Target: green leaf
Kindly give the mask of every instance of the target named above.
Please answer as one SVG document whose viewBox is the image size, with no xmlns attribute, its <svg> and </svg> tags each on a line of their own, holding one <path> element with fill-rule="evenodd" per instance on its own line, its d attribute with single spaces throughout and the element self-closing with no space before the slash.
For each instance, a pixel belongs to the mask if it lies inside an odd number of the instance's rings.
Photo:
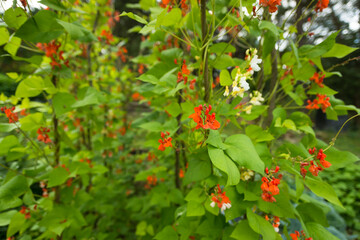
<svg viewBox="0 0 360 240">
<path fill-rule="evenodd" d="M 53 103 L 53 105 L 56 115 L 59 116 L 63 114 L 72 110 L 73 108 L 71 107 L 76 101 L 75 97 L 71 94 L 62 92 L 59 92 L 55 94 L 52 99 Z"/>
<path fill-rule="evenodd" d="M 247 216 L 249 223 L 250 227 L 257 233 L 261 234 L 264 240 L 275 240 L 276 238 L 276 233 L 272 225 L 262 217 L 256 214 L 249 208 L 247 208 Z"/>
<path fill-rule="evenodd" d="M 4 226 L 9 225 L 10 222 L 12 218 L 18 211 L 14 210 L 10 210 L 10 211 L 0 213 L 0 226 Z"/>
<path fill-rule="evenodd" d="M 4 18 L 5 23 L 11 28 L 18 29 L 27 19 L 26 13 L 25 12 L 22 8 L 18 7 L 16 8 L 9 8 L 9 9 L 5 11 Z"/>
<path fill-rule="evenodd" d="M 189 165 L 184 178 L 184 184 L 186 184 L 190 183 L 194 181 L 198 181 L 206 178 L 211 175 L 211 164 L 208 158 L 202 159 L 201 160 L 201 156 L 197 157 L 195 156 L 196 157 L 190 160 L 192 161 L 189 161 Z"/>
<path fill-rule="evenodd" d="M 203 205 L 203 203 L 201 203 L 194 201 L 189 201 L 187 204 L 187 211 L 186 216 L 189 217 L 201 216 L 205 214 L 205 209 Z"/>
<path fill-rule="evenodd" d="M 222 71 L 221 69 L 220 76 L 220 85 L 223 86 L 227 86 L 232 85 L 233 82 L 231 78 L 230 74 L 227 69 L 223 69 Z"/>
<path fill-rule="evenodd" d="M 233 163 L 231 159 L 227 157 L 221 149 L 218 149 L 213 147 L 209 145 L 208 148 L 208 152 L 211 160 L 215 167 L 216 167 L 227 174 L 228 176 L 227 185 L 236 185 L 240 180 L 240 174 L 238 169 L 237 166 Z"/>
<path fill-rule="evenodd" d="M 70 174 L 65 168 L 61 167 L 56 167 L 58 168 L 54 168 L 49 174 L 49 179 L 48 186 L 49 188 L 63 184 L 68 178 Z"/>
<path fill-rule="evenodd" d="M 74 103 L 71 107 L 74 108 L 84 107 L 86 106 L 99 104 L 100 102 L 101 95 L 96 89 L 91 87 L 86 87 L 88 88 L 83 89 L 83 93 L 84 93 L 82 98 Z"/>
<path fill-rule="evenodd" d="M 143 18 L 137 15 L 132 13 L 133 12 L 126 13 L 128 12 L 123 11 L 120 16 L 128 16 L 130 18 L 135 20 L 140 23 L 144 24 L 148 24 L 148 22 Z"/>
<path fill-rule="evenodd" d="M 248 136 L 241 134 L 236 134 L 238 135 L 233 135 L 229 137 L 225 140 L 225 144 L 232 146 L 225 150 L 227 155 L 241 166 L 243 166 L 247 168 L 255 171 L 261 174 L 263 174 L 265 167 L 264 163 L 260 158 L 251 140 Z"/>
<path fill-rule="evenodd" d="M 312 203 L 300 203 L 296 208 L 299 213 L 304 221 L 305 222 L 315 222 L 327 227 L 329 226 L 325 213 L 320 207 Z"/>
<path fill-rule="evenodd" d="M 223 150 L 227 148 L 227 146 L 223 144 L 219 131 L 214 130 L 210 130 L 210 132 L 208 138 L 205 142 L 206 143 L 211 145 L 215 147 Z"/>
<path fill-rule="evenodd" d="M 57 18 L 57 23 L 64 27 L 64 28 L 70 35 L 73 40 L 78 40 L 82 42 L 86 42 L 97 41 L 97 39 L 93 33 L 79 24 L 75 23 L 70 23 L 62 21 L 58 19 Z"/>
<path fill-rule="evenodd" d="M 21 39 L 17 37 L 13 36 L 11 36 L 10 39 L 10 41 L 5 45 L 4 50 L 6 50 L 10 55 L 15 56 L 21 43 Z"/>
<path fill-rule="evenodd" d="M 171 104 L 165 107 L 165 109 L 171 116 L 176 117 L 182 112 L 182 110 L 179 104 L 175 102 L 172 102 Z"/>
<path fill-rule="evenodd" d="M 215 61 L 209 63 L 213 66 L 213 67 L 220 70 L 225 69 L 229 68 L 227 67 L 232 67 L 236 65 L 235 60 L 234 62 L 233 58 L 228 55 L 221 55 L 217 57 Z"/>
<path fill-rule="evenodd" d="M 359 49 L 360 48 L 354 48 L 346 46 L 346 45 L 335 43 L 331 50 L 322 56 L 324 58 L 334 57 L 338 58 L 342 58 L 346 56 Z"/>
<path fill-rule="evenodd" d="M 38 95 L 44 90 L 45 90 L 49 93 L 54 93 L 57 91 L 53 84 L 47 79 L 38 76 L 30 75 L 30 76 L 22 81 L 18 86 L 15 93 L 16 97 L 21 98 L 30 97 L 34 97 Z"/>
<path fill-rule="evenodd" d="M 231 235 L 232 238 L 240 240 L 245 240 L 243 239 L 250 240 L 258 240 L 259 238 L 259 234 L 253 231 L 249 225 L 249 224 L 248 220 L 241 220 L 236 226 Z"/>
<path fill-rule="evenodd" d="M 190 201 L 194 202 L 203 203 L 205 201 L 206 197 L 205 193 L 204 193 L 203 189 L 199 188 L 200 187 L 195 187 L 189 192 L 185 198 L 186 201 L 190 202 Z"/>
<path fill-rule="evenodd" d="M 246 129 L 245 131 L 247 136 L 251 136 L 249 137 L 256 142 L 265 142 L 273 140 L 274 138 L 271 134 L 264 130 L 259 126 L 255 125 L 249 125 Z"/>
<path fill-rule="evenodd" d="M 159 16 L 157 20 L 156 25 L 157 27 L 162 26 L 166 26 L 166 27 L 175 25 L 179 24 L 182 17 L 182 13 L 180 9 L 178 8 L 174 8 L 168 13 L 167 14 L 167 9 L 164 9 L 165 14 L 161 17 Z"/>
<path fill-rule="evenodd" d="M 21 124 L 21 129 L 25 131 L 29 131 L 37 129 L 43 125 L 44 119 L 43 113 L 33 113 L 35 114 L 30 114 L 25 117 L 20 119 L 19 121 Z"/>
<path fill-rule="evenodd" d="M 21 200 L 17 198 L 26 192 L 29 190 L 28 184 L 26 179 L 25 177 L 21 175 L 17 175 L 4 184 L 0 187 L 0 211 L 18 206 L 21 202 Z"/>
<path fill-rule="evenodd" d="M 56 15 L 53 11 L 41 10 L 36 13 L 33 17 L 29 19 L 17 30 L 15 35 L 21 39 L 36 43 L 40 42 L 43 43 L 47 43 L 56 38 L 60 36 L 63 32 L 63 27 L 57 23 L 56 19 Z"/>
<path fill-rule="evenodd" d="M 323 94 L 328 95 L 328 96 L 337 94 L 338 92 L 330 88 L 325 85 L 324 86 L 323 88 L 319 87 L 317 84 L 313 84 L 311 87 L 311 89 L 306 93 L 314 95 L 319 94 Z"/>
<path fill-rule="evenodd" d="M 0 123 L 0 132 L 11 132 L 13 130 L 17 128 L 15 124 L 11 123 Z"/>
<path fill-rule="evenodd" d="M 228 53 L 230 52 L 234 53 L 236 50 L 236 48 L 230 44 L 229 43 L 221 42 L 213 45 L 209 48 L 209 52 L 212 53 L 216 53 L 214 54 L 220 55 L 224 53 Z"/>
<path fill-rule="evenodd" d="M 178 235 L 175 230 L 174 230 L 172 226 L 167 226 L 159 232 L 154 238 L 154 239 L 161 240 L 176 240 L 178 239 Z"/>
<path fill-rule="evenodd" d="M 328 52 L 332 49 L 335 44 L 335 39 L 338 34 L 340 30 L 338 32 L 332 33 L 329 37 L 319 44 L 315 46 L 309 45 L 304 45 L 299 49 L 300 55 L 301 57 L 314 58 L 321 56 Z"/>
<path fill-rule="evenodd" d="M 146 231 L 147 225 L 146 221 L 142 221 L 138 223 L 136 227 L 136 230 L 135 235 L 140 236 L 144 236 L 146 235 Z"/>
<path fill-rule="evenodd" d="M 278 29 L 276 25 L 269 21 L 266 21 L 264 20 L 259 23 L 259 29 L 262 30 L 266 29 L 270 31 L 276 38 L 276 39 L 278 38 L 280 34 Z"/>
<path fill-rule="evenodd" d="M 7 29 L 3 27 L 1 28 L 0 29 L 0 46 L 1 46 L 8 42 L 10 35 Z"/>
<path fill-rule="evenodd" d="M 8 238 L 11 237 L 21 229 L 24 225 L 26 220 L 24 214 L 17 212 L 16 215 L 15 213 L 11 219 L 11 221 L 7 230 L 7 236 Z"/>
<path fill-rule="evenodd" d="M 47 6 L 52 9 L 59 11 L 67 11 L 67 8 L 58 0 L 42 0 L 39 2 Z"/>
<path fill-rule="evenodd" d="M 326 182 L 316 179 L 308 177 L 306 177 L 305 184 L 309 187 L 312 192 L 319 196 L 324 198 L 330 202 L 334 204 L 343 208 L 343 206 L 339 200 L 335 191 L 331 185 L 330 185 Z"/>
<path fill-rule="evenodd" d="M 312 222 L 308 223 L 306 223 L 306 226 L 311 237 L 315 240 L 339 240 L 339 238 L 338 238 L 333 235 L 322 226 L 320 224 Z"/>
</svg>

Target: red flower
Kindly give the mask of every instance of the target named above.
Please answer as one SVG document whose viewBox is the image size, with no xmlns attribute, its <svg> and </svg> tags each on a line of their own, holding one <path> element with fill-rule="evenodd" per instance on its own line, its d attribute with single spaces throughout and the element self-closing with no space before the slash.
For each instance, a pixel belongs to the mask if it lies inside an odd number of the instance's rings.
<svg viewBox="0 0 360 240">
<path fill-rule="evenodd" d="M 270 172 L 268 168 L 265 169 L 266 176 L 262 178 L 261 190 L 263 191 L 262 196 L 263 201 L 274 202 L 277 200 L 272 196 L 278 195 L 280 191 L 279 190 L 278 185 L 280 184 L 280 180 L 282 176 L 283 175 L 279 174 L 278 177 L 277 179 L 273 174 L 279 173 L 278 172 L 280 168 L 279 166 L 276 166 L 275 170 L 270 170 Z"/>
<path fill-rule="evenodd" d="M 326 154 L 324 154 L 322 149 L 320 149 L 318 155 L 317 154 L 317 159 L 319 160 L 321 165 L 325 168 L 329 168 L 332 164 L 329 162 L 325 160 L 326 156 Z"/>
<path fill-rule="evenodd" d="M 318 11 L 322 12 L 323 10 L 324 9 L 328 7 L 329 1 L 330 0 L 319 0 L 316 5 L 315 10 L 316 12 L 320 12 Z"/>
<path fill-rule="evenodd" d="M 323 170 L 322 167 L 318 166 L 315 164 L 314 163 L 312 160 L 310 163 L 309 171 L 312 173 L 313 176 L 318 176 L 318 172 Z"/>
<path fill-rule="evenodd" d="M 226 195 L 224 191 L 223 193 L 218 183 L 217 188 L 215 188 L 215 194 L 213 193 L 210 195 L 212 196 L 210 205 L 211 207 L 215 207 L 216 203 L 220 209 L 224 211 L 229 208 L 231 207 L 231 202 L 227 196 Z"/>
<path fill-rule="evenodd" d="M 47 133 L 51 131 L 50 130 L 49 128 L 41 127 L 37 130 L 38 136 L 37 138 L 40 142 L 41 141 L 47 144 L 52 142 Z"/>
<path fill-rule="evenodd" d="M 326 109 L 327 108 L 331 106 L 331 103 L 329 102 L 330 98 L 325 95 L 317 94 L 318 100 L 318 104 L 320 104 L 323 112 L 325 113 Z"/>
<path fill-rule="evenodd" d="M 209 114 L 212 108 L 210 104 L 208 107 L 204 104 L 204 106 L 200 105 L 199 106 L 194 108 L 195 113 L 192 114 L 188 117 L 193 119 L 197 125 L 195 128 L 197 129 L 201 128 L 206 129 L 210 129 L 215 130 L 219 128 L 220 128 L 220 124 L 215 118 L 215 113 Z"/>
<path fill-rule="evenodd" d="M 155 186 L 157 183 L 157 177 L 155 176 L 151 176 L 151 175 L 147 177 L 147 183 L 145 184 L 145 188 L 148 189 L 152 188 L 151 187 L 151 186 Z"/>
<path fill-rule="evenodd" d="M 168 147 L 172 147 L 172 142 L 171 144 L 172 138 L 170 137 L 166 138 L 165 132 L 164 134 L 162 131 L 161 134 L 161 138 L 163 138 L 158 140 L 158 141 L 160 144 L 158 148 L 158 150 L 163 151 L 165 151 L 165 148 Z M 166 133 L 169 137 L 170 133 L 168 132 L 166 132 Z"/>
<path fill-rule="evenodd" d="M 179 178 L 184 178 L 184 170 L 182 169 L 180 169 L 179 174 Z"/>
<path fill-rule="evenodd" d="M 298 237 L 300 237 L 300 233 L 297 231 L 294 232 L 296 233 L 291 233 L 290 236 L 292 239 L 293 240 L 298 240 Z"/>
<path fill-rule="evenodd" d="M 311 149 L 308 150 L 310 154 L 314 154 L 316 152 L 316 148 L 314 147 L 315 148 Z"/>
<path fill-rule="evenodd" d="M 1 111 L 4 112 L 9 121 L 9 123 L 14 123 L 18 121 L 18 117 L 17 113 L 14 113 L 15 107 L 10 108 L 4 107 L 3 108 L 2 106 Z"/>
<path fill-rule="evenodd" d="M 318 86 L 322 88 L 324 87 L 323 82 L 323 81 L 325 77 L 325 75 L 320 76 L 319 73 L 315 72 L 313 76 L 310 79 L 310 81 L 314 81 Z"/>
<path fill-rule="evenodd" d="M 305 107 L 310 110 L 313 109 L 319 109 L 318 102 L 318 101 L 316 98 L 314 101 L 313 99 L 313 103 L 311 100 L 307 100 L 308 105 Z"/>
<path fill-rule="evenodd" d="M 321 108 L 323 112 L 325 113 L 326 109 L 331 106 L 331 103 L 329 102 L 330 98 L 325 95 L 317 94 L 317 99 L 312 100 L 314 101 L 307 100 L 308 105 L 305 107 L 308 109 L 318 109 L 320 108 L 319 105 L 321 105 Z"/>
<path fill-rule="evenodd" d="M 111 31 L 103 30 L 102 31 L 100 35 L 105 38 L 107 44 L 109 44 L 114 41 L 113 35 L 112 35 Z"/>
<path fill-rule="evenodd" d="M 20 213 L 25 215 L 25 219 L 29 219 L 31 216 L 30 211 L 27 207 L 23 206 L 22 207 L 20 211 L 19 210 Z"/>
<path fill-rule="evenodd" d="M 269 12 L 272 13 L 276 12 L 278 10 L 277 5 L 281 5 L 281 0 L 260 0 L 260 5 L 262 5 L 264 7 L 269 7 Z"/>
</svg>

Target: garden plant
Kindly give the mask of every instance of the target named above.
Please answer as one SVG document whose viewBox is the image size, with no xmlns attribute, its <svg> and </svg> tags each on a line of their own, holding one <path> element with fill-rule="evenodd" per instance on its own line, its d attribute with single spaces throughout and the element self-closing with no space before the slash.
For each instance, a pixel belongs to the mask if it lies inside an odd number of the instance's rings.
<svg viewBox="0 0 360 240">
<path fill-rule="evenodd" d="M 358 49 L 337 43 L 336 38 L 339 32 L 332 32 L 318 44 L 302 44 L 302 40 L 312 36 L 312 25 L 328 6 L 329 0 L 300 0 L 282 23 L 273 18 L 286 0 L 141 0 L 126 6 L 133 11 L 114 11 L 114 1 L 41 0 L 42 9 L 34 9 L 27 0 L 20 0 L 2 12 L 0 26 L 0 45 L 4 52 L 1 57 L 10 58 L 21 66 L 18 71 L 3 73 L 18 85 L 13 95 L 1 94 L 0 147 L 0 224 L 5 232 L 2 239 L 144 239 L 172 240 L 179 239 L 211 239 L 272 240 L 282 239 L 323 240 L 340 239 L 345 232 L 328 222 L 328 213 L 335 209 L 344 209 L 342 202 L 331 185 L 321 177 L 324 171 L 336 172 L 359 160 L 354 154 L 336 149 L 336 140 L 341 138 L 341 129 L 360 113 L 359 109 L 336 98 L 337 92 L 326 85 L 327 78 L 342 74 L 336 68 L 360 58 L 347 58 Z M 320 110 L 331 120 L 350 114 L 348 119 L 329 143 L 317 139 L 310 114 Z M 134 23 L 133 27 L 124 30 L 141 39 L 133 55 L 127 47 L 136 39 L 113 36 L 115 25 L 125 20 Z M 325 69 L 322 61 L 327 58 L 338 58 L 342 63 Z M 300 2 L 306 2 L 306 9 L 298 16 L 294 16 Z M 299 34 L 296 23 L 306 20 L 306 30 Z"/>
</svg>

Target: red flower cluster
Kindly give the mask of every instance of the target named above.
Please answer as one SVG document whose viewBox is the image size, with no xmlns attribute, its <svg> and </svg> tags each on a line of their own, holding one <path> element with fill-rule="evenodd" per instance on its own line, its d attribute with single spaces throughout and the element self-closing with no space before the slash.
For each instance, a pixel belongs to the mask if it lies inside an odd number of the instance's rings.
<svg viewBox="0 0 360 240">
<path fill-rule="evenodd" d="M 323 82 L 323 81 L 325 77 L 326 76 L 321 74 L 323 73 L 320 74 L 322 75 L 321 77 L 319 73 L 315 72 L 313 76 L 310 79 L 310 81 L 314 81 L 318 86 L 322 88 L 324 87 Z"/>
<path fill-rule="evenodd" d="M 211 195 L 211 201 L 210 206 L 213 207 L 215 207 L 216 203 L 217 205 L 220 209 L 224 211 L 227 209 L 231 208 L 231 202 L 227 196 L 226 195 L 224 191 L 223 193 L 221 189 L 219 185 L 219 183 L 215 189 L 215 195 L 213 192 Z"/>
<path fill-rule="evenodd" d="M 8 108 L 6 107 L 1 107 L 1 112 L 4 112 L 9 121 L 9 123 L 14 123 L 18 121 L 18 114 L 13 112 L 15 109 L 15 107 Z"/>
<path fill-rule="evenodd" d="M 181 71 L 178 72 L 177 81 L 177 83 L 184 81 L 184 84 L 187 84 L 188 80 L 188 74 L 189 76 L 191 72 L 190 71 L 187 67 L 186 62 L 184 59 L 181 67 Z M 190 89 L 194 89 L 196 81 L 196 79 L 194 79 L 190 81 Z M 177 60 L 176 59 L 174 60 L 175 64 L 177 64 Z"/>
<path fill-rule="evenodd" d="M 261 188 L 263 192 L 261 197 L 262 197 L 263 200 L 269 202 L 274 202 L 277 200 L 272 196 L 274 196 L 279 194 L 279 190 L 278 186 L 283 175 L 279 174 L 277 179 L 274 175 L 274 174 L 278 173 L 279 169 L 280 169 L 278 165 L 275 169 L 276 170 L 269 170 L 267 167 L 265 171 L 266 175 L 266 176 L 262 178 L 262 182 Z"/>
<path fill-rule="evenodd" d="M 317 94 L 317 99 L 312 100 L 314 101 L 308 100 L 307 101 L 308 105 L 305 107 L 310 110 L 311 109 L 319 109 L 320 107 L 320 105 L 322 110 L 325 114 L 326 108 L 327 108 L 331 106 L 331 103 L 329 102 L 330 98 L 325 95 L 319 94 Z"/>
<path fill-rule="evenodd" d="M 31 217 L 30 210 L 30 209 L 24 206 L 23 205 L 20 211 L 19 210 L 20 213 L 25 215 L 25 219 L 29 219 Z"/>
<path fill-rule="evenodd" d="M 63 56 L 64 51 L 58 51 L 61 46 L 61 43 L 58 43 L 54 40 L 49 43 L 50 44 L 44 43 L 45 44 L 39 43 L 38 42 L 37 47 L 43 51 L 45 51 L 46 56 L 51 58 L 51 60 L 52 60 L 50 64 L 52 67 L 53 70 L 56 66 L 60 68 L 62 67 L 62 66 L 60 62 L 61 60 L 68 68 L 69 66 L 69 60 L 65 60 Z"/>
<path fill-rule="evenodd" d="M 300 171 L 301 175 L 305 178 L 307 171 L 310 171 L 311 172 L 313 176 L 318 176 L 319 171 L 322 171 L 324 167 L 325 168 L 329 168 L 331 165 L 331 163 L 325 160 L 326 156 L 326 154 L 324 154 L 323 149 L 319 149 L 319 150 L 316 155 L 315 164 L 314 161 L 306 162 L 302 162 L 300 165 Z M 314 156 L 317 150 L 315 147 L 311 149 L 309 149 L 309 153 L 313 155 L 314 153 Z M 310 166 L 308 170 L 307 170 L 303 167 L 311 165 Z M 317 159 L 320 162 L 316 162 Z"/>
<path fill-rule="evenodd" d="M 306 238 L 306 236 L 303 230 L 302 229 L 301 234 L 297 231 L 294 232 L 296 233 L 291 233 L 290 236 L 292 239 L 293 240 L 298 240 L 303 239 L 308 240 L 312 240 L 311 236 L 310 238 Z"/>
<path fill-rule="evenodd" d="M 316 12 L 320 12 L 318 11 L 322 12 L 323 10 L 324 9 L 328 7 L 329 1 L 330 0 L 319 0 L 316 5 L 315 10 Z"/>
<path fill-rule="evenodd" d="M 45 127 L 40 127 L 37 131 L 38 135 L 37 139 L 40 141 L 41 141 L 47 144 L 52 142 L 47 133 L 51 132 L 50 131 L 50 129 Z"/>
<path fill-rule="evenodd" d="M 191 118 L 197 123 L 196 129 L 202 128 L 205 129 L 210 129 L 215 130 L 219 128 L 220 128 L 220 124 L 215 118 L 215 113 L 209 114 L 210 110 L 211 112 L 212 107 L 211 105 L 207 106 L 206 104 L 202 105 L 198 105 L 200 106 L 194 108 L 195 112 L 188 117 Z"/>
<path fill-rule="evenodd" d="M 84 159 L 86 160 L 83 159 L 78 160 L 81 162 L 85 162 L 86 161 L 86 163 L 90 166 L 88 167 L 93 168 L 93 165 L 90 159 L 86 158 Z"/>
<path fill-rule="evenodd" d="M 278 232 L 279 232 L 280 220 L 280 218 L 276 216 L 274 216 L 271 220 L 272 220 L 272 224 L 274 228 L 275 231 Z M 265 215 L 265 220 L 269 221 L 271 219 L 269 219 L 268 215 Z"/>
<path fill-rule="evenodd" d="M 260 5 L 264 7 L 269 7 L 269 12 L 272 13 L 276 12 L 278 10 L 277 5 L 281 5 L 281 0 L 260 0 Z"/>
<path fill-rule="evenodd" d="M 116 10 L 113 14 L 111 11 L 106 11 L 104 15 L 107 17 L 109 17 L 107 24 L 108 24 L 109 28 L 113 28 L 115 25 L 115 23 L 120 21 L 120 15 L 119 17 L 120 13 L 117 11 Z"/>
<path fill-rule="evenodd" d="M 106 31 L 108 30 L 102 30 L 101 34 L 99 35 L 102 37 L 98 37 L 98 38 L 100 42 L 102 38 L 105 39 L 107 45 L 108 44 L 112 44 L 110 43 L 114 41 L 113 35 L 110 30 Z"/>
<path fill-rule="evenodd" d="M 121 60 L 124 64 L 126 61 L 126 55 L 128 52 L 127 48 L 124 46 L 122 47 L 120 47 L 117 52 L 116 54 L 119 58 L 120 57 Z"/>
<path fill-rule="evenodd" d="M 158 140 L 158 141 L 160 144 L 158 148 L 158 150 L 163 151 L 165 151 L 165 148 L 168 147 L 172 147 L 172 142 L 171 144 L 172 138 L 170 137 L 166 138 L 166 135 L 167 134 L 168 137 L 170 134 L 170 133 L 166 131 L 166 133 L 165 135 L 165 133 L 161 132 L 161 138 L 163 138 Z"/>
<path fill-rule="evenodd" d="M 157 178 L 158 177 L 154 176 L 151 175 L 147 177 L 147 182 L 144 187 L 147 189 L 149 189 L 152 187 L 150 186 L 155 186 L 157 183 Z"/>
</svg>

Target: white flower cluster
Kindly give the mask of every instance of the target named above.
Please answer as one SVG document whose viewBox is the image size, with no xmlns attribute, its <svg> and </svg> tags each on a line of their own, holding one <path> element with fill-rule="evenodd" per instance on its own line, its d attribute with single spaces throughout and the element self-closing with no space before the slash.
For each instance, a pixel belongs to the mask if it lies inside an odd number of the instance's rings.
<svg viewBox="0 0 360 240">
<path fill-rule="evenodd" d="M 247 181 L 251 179 L 254 175 L 254 171 L 250 170 L 251 169 L 246 169 L 243 167 L 242 166 L 241 173 L 241 178 L 243 181 Z"/>
<path fill-rule="evenodd" d="M 249 63 L 247 65 L 248 67 L 242 70 L 239 68 L 237 68 L 237 72 L 234 80 L 232 86 L 232 90 L 231 95 L 234 97 L 238 96 L 243 97 L 245 92 L 249 90 L 250 88 L 249 84 L 246 80 L 252 80 L 252 75 L 253 77 L 254 72 L 260 71 L 260 69 L 259 65 L 262 61 L 262 59 L 259 59 L 257 55 L 257 49 L 248 49 L 246 52 L 246 56 L 245 60 Z M 224 96 L 229 96 L 230 92 L 229 88 L 227 85 L 224 94 Z"/>
<path fill-rule="evenodd" d="M 229 209 L 231 208 L 231 204 L 229 203 L 223 203 L 222 207 L 221 208 L 222 211 L 226 211 L 224 210 Z"/>
</svg>

